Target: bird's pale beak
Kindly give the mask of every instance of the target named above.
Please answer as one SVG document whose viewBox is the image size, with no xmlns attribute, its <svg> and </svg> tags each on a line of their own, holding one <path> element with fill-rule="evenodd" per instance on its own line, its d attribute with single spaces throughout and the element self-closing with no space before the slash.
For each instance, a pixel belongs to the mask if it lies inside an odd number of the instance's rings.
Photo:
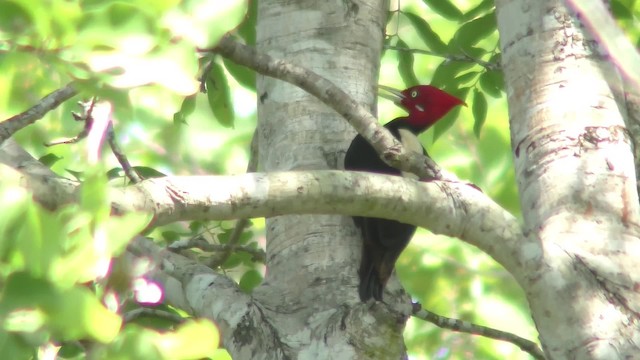
<svg viewBox="0 0 640 360">
<path fill-rule="evenodd" d="M 379 91 L 378 96 L 388 99 L 399 105 L 401 101 L 405 98 L 405 94 L 404 96 L 401 91 L 391 87 L 383 85 L 378 85 L 378 89 L 383 91 L 384 92 Z"/>
</svg>

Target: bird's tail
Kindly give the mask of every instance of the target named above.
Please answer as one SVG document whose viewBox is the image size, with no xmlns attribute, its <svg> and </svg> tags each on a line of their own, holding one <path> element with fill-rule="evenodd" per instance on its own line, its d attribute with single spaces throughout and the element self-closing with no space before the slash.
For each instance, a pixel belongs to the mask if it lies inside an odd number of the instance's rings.
<svg viewBox="0 0 640 360">
<path fill-rule="evenodd" d="M 361 301 L 366 302 L 372 298 L 382 302 L 382 295 L 384 287 L 384 284 L 381 280 L 380 274 L 376 268 L 374 259 L 364 251 L 363 252 L 359 272 L 360 281 L 359 288 L 359 294 Z"/>
</svg>

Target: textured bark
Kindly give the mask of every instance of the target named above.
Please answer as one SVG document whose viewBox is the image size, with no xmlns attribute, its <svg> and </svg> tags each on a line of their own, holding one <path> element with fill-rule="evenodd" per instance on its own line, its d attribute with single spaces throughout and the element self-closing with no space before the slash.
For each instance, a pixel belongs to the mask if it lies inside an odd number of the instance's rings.
<svg viewBox="0 0 640 360">
<path fill-rule="evenodd" d="M 381 358 L 400 358 L 404 351 L 402 329 L 409 310 L 400 315 L 390 312 L 379 318 L 350 316 L 352 309 L 344 304 L 358 304 L 356 267 L 360 246 L 358 234 L 349 217 L 330 215 L 289 215 L 267 218 L 267 273 L 264 283 L 254 291 L 254 298 L 265 308 L 265 314 L 278 330 L 280 340 L 292 357 L 322 359 L 335 358 L 336 354 L 345 359 L 362 358 L 374 347 Z M 353 1 L 298 1 L 264 0 L 258 4 L 257 50 L 305 67 L 337 84 L 358 102 L 373 110 L 386 15 L 385 0 Z M 331 109 L 306 92 L 278 80 L 258 75 L 259 162 L 262 171 L 279 171 L 340 168 L 346 146 L 355 133 L 349 124 Z M 370 322 L 367 337 L 363 331 L 366 323 L 363 318 Z"/>
<path fill-rule="evenodd" d="M 506 86 L 509 103 L 513 154 L 527 237 L 541 245 L 529 248 L 529 259 L 521 274 L 514 274 L 525 290 L 545 352 L 550 359 L 605 359 L 634 358 L 639 353 L 640 333 L 638 325 L 640 305 L 637 287 L 640 282 L 637 252 L 640 248 L 636 178 L 630 139 L 626 130 L 618 96 L 622 94 L 620 76 L 599 50 L 598 46 L 560 0 L 536 1 L 496 1 Z"/>
</svg>

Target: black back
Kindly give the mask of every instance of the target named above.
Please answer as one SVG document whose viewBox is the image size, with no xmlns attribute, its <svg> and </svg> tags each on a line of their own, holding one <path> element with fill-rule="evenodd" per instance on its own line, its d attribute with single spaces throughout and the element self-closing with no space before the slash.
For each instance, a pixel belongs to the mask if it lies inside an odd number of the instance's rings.
<svg viewBox="0 0 640 360">
<path fill-rule="evenodd" d="M 386 219 L 362 217 L 353 217 L 356 226 L 360 228 L 363 239 L 362 257 L 359 272 L 360 279 L 359 294 L 362 301 L 366 301 L 371 298 L 381 301 L 384 287 L 394 269 L 394 265 L 402 250 L 406 247 L 416 230 L 416 226 Z M 364 171 L 401 176 L 401 171 L 390 166 L 383 162 L 372 147 L 362 136 L 357 135 L 353 140 L 345 156 L 345 170 Z M 417 135 L 421 130 L 410 127 L 406 122 L 406 118 L 397 118 L 384 126 L 400 141 L 400 129 L 406 129 Z M 423 153 L 427 155 L 426 151 L 423 147 Z"/>
</svg>

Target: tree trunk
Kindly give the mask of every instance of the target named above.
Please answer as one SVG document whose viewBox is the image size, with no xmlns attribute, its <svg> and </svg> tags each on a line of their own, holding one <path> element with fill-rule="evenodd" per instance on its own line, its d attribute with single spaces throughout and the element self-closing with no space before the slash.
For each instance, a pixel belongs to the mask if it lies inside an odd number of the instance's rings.
<svg viewBox="0 0 640 360">
<path fill-rule="evenodd" d="M 559 0 L 535 1 L 496 1 L 504 73 L 509 104 L 512 146 L 523 213 L 525 234 L 541 246 L 522 249 L 530 260 L 518 278 L 526 293 L 548 359 L 606 359 L 633 358 L 640 353 L 640 331 L 638 325 L 640 304 L 637 254 L 640 248 L 636 178 L 630 139 L 625 128 L 620 76 L 584 28 Z"/>
<path fill-rule="evenodd" d="M 367 353 L 386 358 L 401 358 L 405 352 L 402 332 L 405 318 L 382 310 L 383 318 L 367 324 L 363 320 L 366 309 L 360 304 L 357 294 L 357 268 L 361 244 L 359 235 L 350 217 L 331 215 L 287 215 L 267 219 L 267 273 L 264 283 L 252 293 L 255 300 L 277 332 L 278 340 L 287 356 L 306 359 L 367 358 Z M 386 16 L 386 3 L 381 0 L 355 1 L 319 1 L 286 2 L 269 0 L 258 4 L 257 49 L 272 56 L 303 66 L 340 85 L 358 101 L 373 111 Z M 258 76 L 259 162 L 263 172 L 341 168 L 345 151 L 355 132 L 345 120 L 311 95 L 296 87 L 272 78 Z M 385 320 L 390 327 L 371 325 Z"/>
</svg>

